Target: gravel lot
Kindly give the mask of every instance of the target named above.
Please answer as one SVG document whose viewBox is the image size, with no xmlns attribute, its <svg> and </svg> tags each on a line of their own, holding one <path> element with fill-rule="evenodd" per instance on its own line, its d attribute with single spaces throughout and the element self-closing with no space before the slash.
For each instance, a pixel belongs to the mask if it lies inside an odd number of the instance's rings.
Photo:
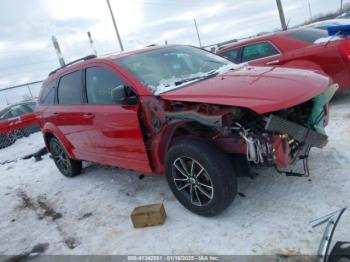
<svg viewBox="0 0 350 262">
<path fill-rule="evenodd" d="M 39 148 L 43 143 L 41 135 L 35 134 L 23 139 L 10 147 L 0 151 L 0 160 L 17 160 L 0 166 L 0 211 L 0 254 L 14 255 L 29 251 L 38 244 L 44 245 L 46 254 L 235 254 L 315 254 L 324 228 L 310 229 L 309 221 L 350 204 L 350 113 L 349 109 L 350 94 L 338 96 L 332 105 L 330 124 L 327 129 L 330 142 L 323 150 L 312 149 L 309 165 L 311 174 L 309 178 L 286 177 L 271 171 L 263 172 L 253 180 L 246 177 L 239 177 L 239 191 L 243 194 L 236 199 L 226 212 L 216 218 L 205 218 L 194 215 L 185 209 L 175 200 L 163 177 L 147 177 L 140 179 L 139 174 L 129 171 L 94 165 L 88 165 L 81 176 L 70 179 L 61 175 L 47 154 L 42 161 L 15 159 L 25 151 Z M 163 226 L 134 230 L 129 215 L 135 206 L 164 202 L 168 218 Z M 349 240 L 350 224 L 350 210 L 344 214 L 336 232 L 335 239 Z"/>
</svg>

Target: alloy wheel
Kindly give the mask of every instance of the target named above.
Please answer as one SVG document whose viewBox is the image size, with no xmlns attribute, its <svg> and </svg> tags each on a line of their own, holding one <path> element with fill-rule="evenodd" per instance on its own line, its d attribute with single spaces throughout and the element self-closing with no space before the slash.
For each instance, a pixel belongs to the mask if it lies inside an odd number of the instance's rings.
<svg viewBox="0 0 350 262">
<path fill-rule="evenodd" d="M 61 170 L 65 172 L 67 171 L 69 167 L 68 158 L 66 154 L 60 145 L 56 143 L 53 143 L 52 151 L 52 155 L 56 163 Z"/>
<path fill-rule="evenodd" d="M 214 194 L 214 189 L 212 181 L 209 174 L 201 164 L 197 161 L 189 157 L 182 156 L 178 158 L 173 162 L 172 173 L 174 183 L 178 191 L 179 191 L 194 205 L 199 206 L 203 206 L 207 205 L 212 201 Z"/>
</svg>

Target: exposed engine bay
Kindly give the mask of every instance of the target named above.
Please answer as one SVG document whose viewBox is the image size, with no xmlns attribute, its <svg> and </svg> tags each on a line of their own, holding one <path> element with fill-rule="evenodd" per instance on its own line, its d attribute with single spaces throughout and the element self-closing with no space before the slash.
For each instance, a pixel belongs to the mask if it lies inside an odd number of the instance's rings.
<svg viewBox="0 0 350 262">
<path fill-rule="evenodd" d="M 332 85 L 327 91 L 316 97 L 303 103 L 293 107 L 261 115 L 247 108 L 237 108 L 204 104 L 199 104 L 180 102 L 170 102 L 167 106 L 166 122 L 170 122 L 174 120 L 191 121 L 205 127 L 210 127 L 212 131 L 206 130 L 204 133 L 199 130 L 197 135 L 202 136 L 206 136 L 229 154 L 244 154 L 250 165 L 257 167 L 275 167 L 280 172 L 286 173 L 287 175 L 304 176 L 308 176 L 307 160 L 311 147 L 316 147 L 321 148 L 326 145 L 328 139 L 324 129 L 328 122 L 328 104 L 337 89 L 337 85 Z M 280 168 L 288 168 L 296 163 L 299 160 L 303 161 L 304 172 L 300 173 L 296 173 L 291 170 L 284 171 Z"/>
</svg>

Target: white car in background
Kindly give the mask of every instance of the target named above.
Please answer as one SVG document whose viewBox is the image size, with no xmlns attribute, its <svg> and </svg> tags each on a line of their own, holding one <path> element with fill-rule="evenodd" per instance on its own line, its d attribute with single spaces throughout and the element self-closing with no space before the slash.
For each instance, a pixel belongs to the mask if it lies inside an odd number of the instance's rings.
<svg viewBox="0 0 350 262">
<path fill-rule="evenodd" d="M 328 26 L 345 25 L 346 25 L 350 24 L 350 19 L 329 19 L 331 20 L 326 20 L 313 23 L 307 25 L 304 27 L 310 27 L 325 30 L 327 30 Z"/>
<path fill-rule="evenodd" d="M 350 18 L 350 13 L 342 13 L 341 15 L 337 16 L 337 18 L 346 19 Z"/>
</svg>

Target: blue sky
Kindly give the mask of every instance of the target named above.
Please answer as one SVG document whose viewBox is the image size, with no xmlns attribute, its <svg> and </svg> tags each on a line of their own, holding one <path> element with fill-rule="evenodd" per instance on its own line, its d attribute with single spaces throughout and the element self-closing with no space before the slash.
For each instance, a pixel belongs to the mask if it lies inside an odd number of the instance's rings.
<svg viewBox="0 0 350 262">
<path fill-rule="evenodd" d="M 87 37 L 86 32 L 91 31 L 98 54 L 104 54 L 120 50 L 118 44 L 105 0 L 34 0 L 28 1 L 18 0 L 2 1 L 0 12 L 0 88 L 45 78 L 50 70 L 54 69 L 59 66 L 51 42 L 51 36 L 55 35 L 59 42 L 66 62 L 92 53 Z M 192 19 L 196 18 L 199 28 L 203 45 L 207 45 L 226 40 L 248 36 L 256 33 L 278 29 L 280 24 L 275 0 L 214 0 L 110 0 L 114 12 L 125 49 L 133 49 L 152 44 L 163 44 L 166 39 L 170 43 L 177 43 L 198 45 Z M 309 19 L 308 0 L 282 0 L 284 6 L 286 18 L 293 25 L 301 23 Z M 310 0 L 312 14 L 325 13 L 339 9 L 341 0 Z M 344 3 L 350 3 L 350 0 L 344 0 Z"/>
</svg>

